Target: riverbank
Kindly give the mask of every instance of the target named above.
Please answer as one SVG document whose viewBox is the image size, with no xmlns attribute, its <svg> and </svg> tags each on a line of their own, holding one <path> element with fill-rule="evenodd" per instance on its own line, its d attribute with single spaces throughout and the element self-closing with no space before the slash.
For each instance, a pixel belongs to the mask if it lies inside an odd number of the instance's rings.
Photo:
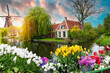
<svg viewBox="0 0 110 73">
<path fill-rule="evenodd" d="M 96 39 L 96 43 L 103 46 L 109 45 L 110 47 L 110 36 L 104 36 L 102 35 L 97 41 Z"/>
<path fill-rule="evenodd" d="M 68 42 L 64 39 L 60 39 L 50 38 L 46 38 L 42 39 L 33 39 L 36 41 L 49 42 L 61 42 L 65 43 Z"/>
</svg>

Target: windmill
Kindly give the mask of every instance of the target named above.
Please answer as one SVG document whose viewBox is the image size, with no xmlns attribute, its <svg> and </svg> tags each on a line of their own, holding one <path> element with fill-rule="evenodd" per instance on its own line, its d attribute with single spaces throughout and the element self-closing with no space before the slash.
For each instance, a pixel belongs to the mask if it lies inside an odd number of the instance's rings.
<svg viewBox="0 0 110 73">
<path fill-rule="evenodd" d="M 12 21 L 12 17 L 22 17 L 20 16 L 10 16 L 8 4 L 7 7 L 8 16 L 0 16 L 1 17 L 5 17 L 5 23 L 4 27 L 8 27 L 13 26 Z"/>
</svg>

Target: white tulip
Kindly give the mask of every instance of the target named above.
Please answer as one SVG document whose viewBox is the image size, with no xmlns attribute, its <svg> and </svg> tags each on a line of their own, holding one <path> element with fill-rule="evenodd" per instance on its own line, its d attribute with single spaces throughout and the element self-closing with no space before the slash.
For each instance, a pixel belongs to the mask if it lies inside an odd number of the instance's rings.
<svg viewBox="0 0 110 73">
<path fill-rule="evenodd" d="M 47 71 L 47 69 L 44 69 L 44 71 Z"/>
<path fill-rule="evenodd" d="M 30 64 L 31 63 L 31 59 L 28 59 L 27 62 L 27 64 Z"/>
<path fill-rule="evenodd" d="M 15 56 L 13 60 L 16 64 L 16 62 L 17 56 Z"/>
</svg>

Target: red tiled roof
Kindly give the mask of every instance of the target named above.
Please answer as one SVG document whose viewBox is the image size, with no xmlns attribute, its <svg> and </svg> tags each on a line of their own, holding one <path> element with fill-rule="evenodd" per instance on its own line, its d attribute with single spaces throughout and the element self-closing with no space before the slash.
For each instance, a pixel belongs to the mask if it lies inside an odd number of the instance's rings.
<svg viewBox="0 0 110 73">
<path fill-rule="evenodd" d="M 80 22 L 75 21 L 67 20 L 67 22 L 69 29 L 71 29 L 75 26 L 73 25 L 78 25 L 81 30 L 81 26 Z"/>
<path fill-rule="evenodd" d="M 78 25 L 81 30 L 81 27 L 80 22 L 70 20 L 66 20 L 66 21 L 70 30 L 71 29 L 75 26 L 73 25 Z M 55 24 L 51 26 L 53 27 L 51 28 L 54 28 L 55 31 L 56 29 L 60 24 L 56 24 Z M 60 25 L 64 25 L 64 29 L 67 29 L 65 25 L 66 25 L 65 20 L 61 23 L 62 24 Z"/>
<path fill-rule="evenodd" d="M 51 28 L 54 28 L 54 32 L 56 29 L 60 24 L 55 24 L 51 26 L 53 27 Z"/>
</svg>

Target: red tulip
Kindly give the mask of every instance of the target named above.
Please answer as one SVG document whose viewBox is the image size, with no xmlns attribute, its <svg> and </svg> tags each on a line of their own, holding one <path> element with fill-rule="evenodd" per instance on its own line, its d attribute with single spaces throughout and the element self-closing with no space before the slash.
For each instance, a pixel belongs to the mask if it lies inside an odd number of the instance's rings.
<svg viewBox="0 0 110 73">
<path fill-rule="evenodd" d="M 99 50 L 100 55 L 101 54 L 105 54 L 105 51 L 103 50 Z"/>
<path fill-rule="evenodd" d="M 97 52 L 92 53 L 96 56 L 97 54 L 98 56 Z"/>
<path fill-rule="evenodd" d="M 99 50 L 99 53 L 101 53 L 101 50 Z"/>
<path fill-rule="evenodd" d="M 96 60 L 94 61 L 98 64 L 102 63 L 101 62 L 99 57 L 97 56 L 88 56 L 91 57 L 91 58 Z"/>
<path fill-rule="evenodd" d="M 106 51 L 110 50 L 110 47 L 107 45 L 108 46 L 104 47 Z"/>
<path fill-rule="evenodd" d="M 97 64 L 100 64 L 100 61 L 98 61 Z"/>
</svg>

